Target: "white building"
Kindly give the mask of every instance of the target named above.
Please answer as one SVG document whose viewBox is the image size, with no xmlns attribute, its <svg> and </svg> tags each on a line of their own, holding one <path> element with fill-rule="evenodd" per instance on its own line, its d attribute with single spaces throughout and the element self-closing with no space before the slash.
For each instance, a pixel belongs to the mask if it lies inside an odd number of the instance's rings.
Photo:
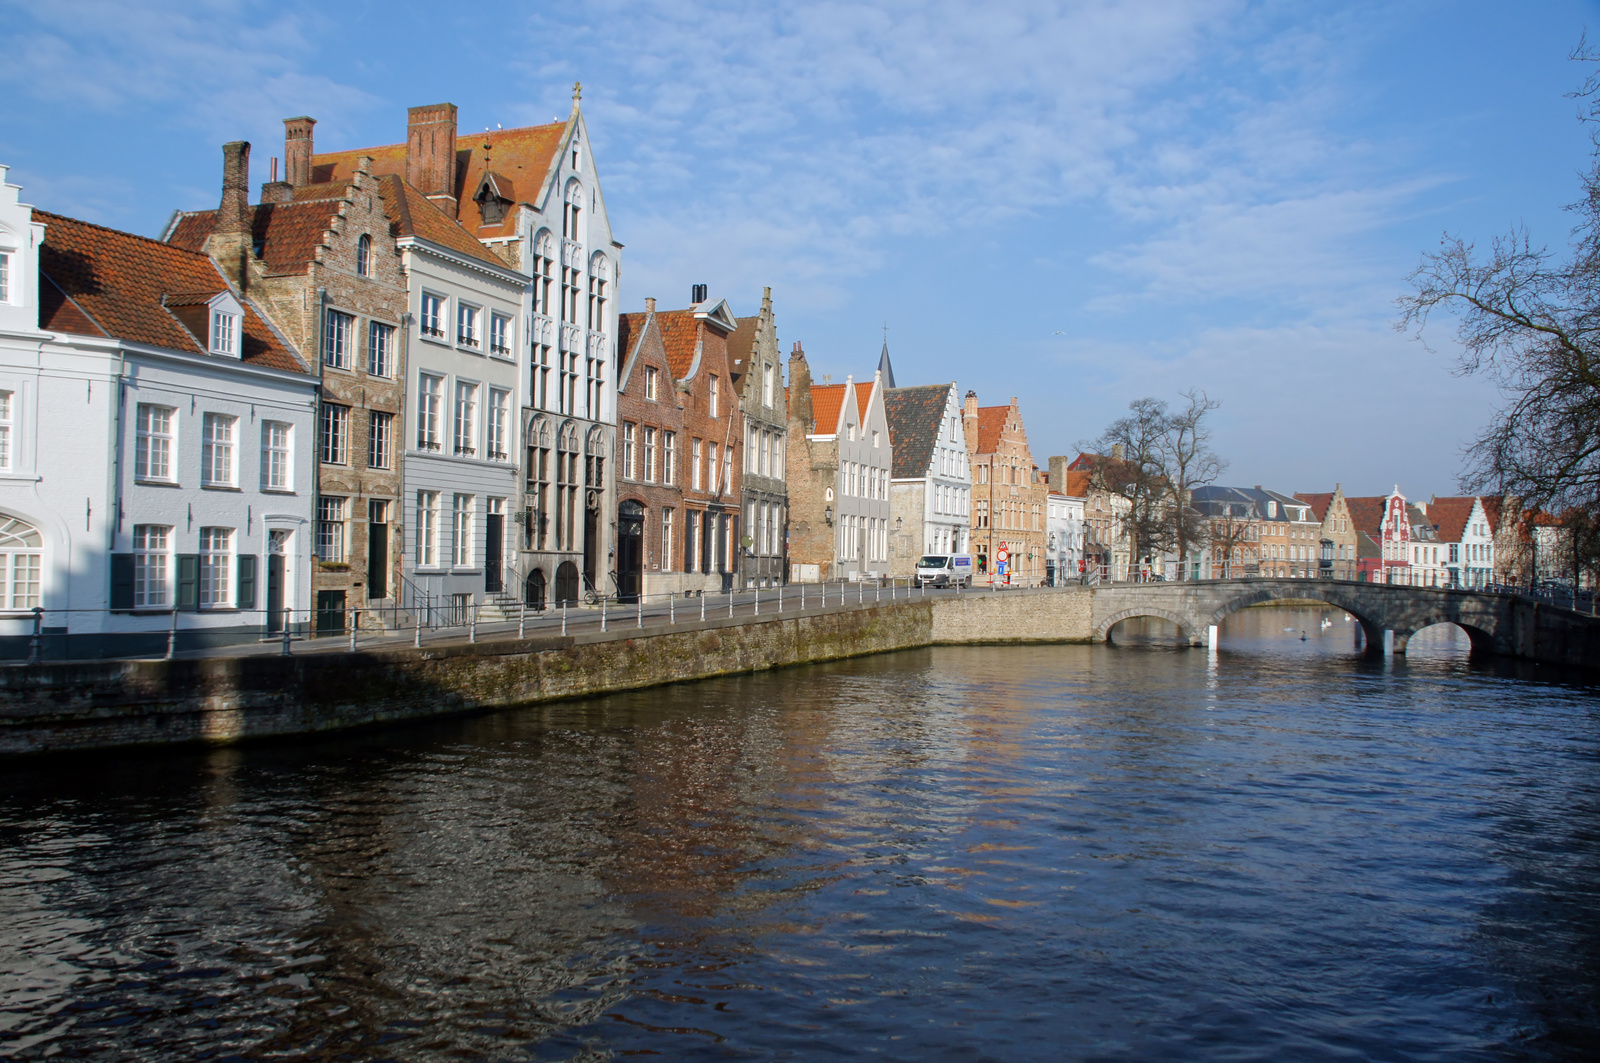
<svg viewBox="0 0 1600 1063">
<path fill-rule="evenodd" d="M 954 382 L 949 384 L 885 389 L 884 396 L 885 413 L 893 449 L 893 467 L 890 485 L 893 520 L 890 574 L 899 577 L 913 577 L 919 556 L 970 552 L 971 475 L 960 400 Z M 887 364 L 886 348 L 882 363 Z"/>
<path fill-rule="evenodd" d="M 892 451 L 885 411 L 881 377 L 876 374 L 871 384 L 857 384 L 849 377 L 844 385 L 812 385 L 811 392 L 816 431 L 807 435 L 809 441 L 836 444 L 838 462 L 833 484 L 825 500 L 832 516 L 835 559 L 832 578 L 850 579 L 875 578 L 888 574 L 891 507 L 889 495 Z"/>
<path fill-rule="evenodd" d="M 1448 581 L 1451 585 L 1476 588 L 1492 584 L 1495 560 L 1493 523 L 1480 497 L 1467 496 L 1463 497 L 1436 497 L 1427 504 L 1426 513 L 1435 530 L 1439 543 L 1447 552 Z"/>
<path fill-rule="evenodd" d="M 0 171 L 0 596 L 0 634 L 14 655 L 27 641 L 40 608 L 46 653 L 52 657 L 162 652 L 176 615 L 180 648 L 255 639 L 282 622 L 284 609 L 297 611 L 296 625 L 305 624 L 309 607 L 316 379 L 290 346 L 224 278 L 207 256 L 28 207 Z"/>
<path fill-rule="evenodd" d="M 520 392 L 525 370 L 523 297 L 528 281 L 414 188 L 392 175 L 381 179 L 409 284 L 410 343 L 406 382 L 411 414 L 403 452 L 404 496 L 412 507 L 410 540 L 402 572 L 424 599 L 444 608 L 449 619 L 460 621 L 469 606 L 521 597 L 522 589 L 506 558 L 515 550 L 507 535 L 510 513 L 519 506 Z"/>
<path fill-rule="evenodd" d="M 1046 543 L 1047 576 L 1053 586 L 1061 586 L 1077 578 L 1079 574 L 1079 563 L 1084 560 L 1083 535 L 1086 498 L 1075 497 L 1053 489 L 1047 495 Z"/>
</svg>

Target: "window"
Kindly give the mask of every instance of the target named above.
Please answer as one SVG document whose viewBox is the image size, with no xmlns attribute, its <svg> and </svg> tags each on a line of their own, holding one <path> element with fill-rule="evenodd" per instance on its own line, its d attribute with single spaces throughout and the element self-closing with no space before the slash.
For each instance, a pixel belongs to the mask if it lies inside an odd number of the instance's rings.
<svg viewBox="0 0 1600 1063">
<path fill-rule="evenodd" d="M 169 554 L 171 527 L 156 525 L 135 525 L 133 538 L 134 556 L 134 608 L 160 608 L 168 605 Z"/>
<path fill-rule="evenodd" d="M 511 352 L 511 319 L 506 315 L 495 312 L 490 315 L 490 349 L 492 353 L 509 356 Z"/>
<path fill-rule="evenodd" d="M 440 424 L 443 382 L 442 378 L 426 374 L 419 374 L 418 416 L 418 450 L 437 451 L 441 449 Z"/>
<path fill-rule="evenodd" d="M 444 297 L 425 292 L 421 296 L 420 328 L 424 336 L 442 339 L 444 335 Z"/>
<path fill-rule="evenodd" d="M 356 271 L 358 275 L 369 276 L 371 269 L 371 249 L 372 243 L 370 235 L 364 234 L 358 239 L 356 253 Z"/>
<path fill-rule="evenodd" d="M 8 390 L 0 390 L 0 469 L 10 469 L 12 465 L 13 392 Z"/>
<path fill-rule="evenodd" d="M 320 440 L 320 456 L 323 463 L 344 465 L 348 463 L 349 418 L 350 407 L 331 404 L 324 404 L 322 408 Z"/>
<path fill-rule="evenodd" d="M 719 404 L 719 381 L 715 375 L 710 375 L 708 382 L 708 410 L 709 416 L 715 418 L 719 416 L 718 410 Z"/>
<path fill-rule="evenodd" d="M 533 311 L 537 314 L 550 315 L 549 300 L 552 286 L 555 251 L 553 238 L 548 230 L 542 230 L 536 237 L 532 271 L 533 279 L 532 290 Z"/>
<path fill-rule="evenodd" d="M 731 490 L 732 480 L 732 464 L 733 452 L 731 446 L 723 448 L 721 482 L 721 490 Z"/>
<path fill-rule="evenodd" d="M 137 406 L 135 478 L 140 480 L 175 481 L 175 472 L 172 462 L 174 409 L 142 403 Z"/>
<path fill-rule="evenodd" d="M 669 485 L 676 483 L 675 466 L 675 432 L 666 431 L 662 432 L 662 483 Z"/>
<path fill-rule="evenodd" d="M 466 304 L 458 304 L 457 342 L 461 345 L 477 348 L 480 344 L 479 327 L 480 309 Z"/>
<path fill-rule="evenodd" d="M 878 448 L 880 445 L 880 432 L 877 430 L 873 430 L 871 434 L 871 444 L 873 448 Z"/>
<path fill-rule="evenodd" d="M 638 475 L 635 468 L 636 426 L 632 423 L 624 422 L 623 443 L 623 476 L 632 479 Z"/>
<path fill-rule="evenodd" d="M 720 489 L 718 478 L 719 465 L 718 456 L 718 443 L 710 442 L 707 449 L 707 466 L 706 471 L 707 487 L 710 493 L 718 493 Z"/>
<path fill-rule="evenodd" d="M 343 369 L 349 368 L 350 343 L 354 325 L 353 315 L 334 310 L 329 310 L 326 317 L 324 335 L 324 363 L 331 367 Z"/>
<path fill-rule="evenodd" d="M 416 540 L 416 563 L 420 568 L 438 565 L 437 536 L 439 497 L 438 492 L 426 491 L 419 491 L 417 497 Z"/>
<path fill-rule="evenodd" d="M 664 508 L 662 514 L 661 569 L 668 572 L 672 571 L 674 543 L 674 510 L 670 508 Z"/>
<path fill-rule="evenodd" d="M 209 346 L 212 353 L 237 356 L 238 352 L 239 326 L 239 315 L 224 310 L 213 308 L 211 314 L 210 342 Z"/>
<path fill-rule="evenodd" d="M 231 572 L 233 565 L 233 529 L 227 528 L 203 527 L 200 531 L 200 608 L 225 608 L 231 606 Z"/>
<path fill-rule="evenodd" d="M 273 421 L 263 421 L 261 441 L 261 486 L 263 490 L 276 491 L 293 491 L 292 474 L 292 426 L 286 423 Z"/>
<path fill-rule="evenodd" d="M 763 406 L 770 407 L 774 406 L 776 369 L 773 365 L 766 365 L 763 372 Z"/>
<path fill-rule="evenodd" d="M 469 494 L 454 494 L 453 499 L 453 511 L 452 564 L 456 567 L 471 567 L 473 554 L 472 545 L 474 496 Z"/>
<path fill-rule="evenodd" d="M 10 254 L 0 250 L 0 303 L 10 302 Z"/>
<path fill-rule="evenodd" d="M 387 378 L 392 375 L 395 327 L 373 321 L 369 324 L 368 339 L 368 374 Z"/>
<path fill-rule="evenodd" d="M 658 401 L 658 370 L 654 367 L 645 367 L 645 398 L 650 401 Z"/>
<path fill-rule="evenodd" d="M 208 413 L 203 418 L 201 482 L 203 486 L 235 486 L 234 459 L 235 454 L 234 435 L 237 419 L 227 415 Z"/>
<path fill-rule="evenodd" d="M 474 456 L 477 452 L 476 448 L 478 385 L 466 382 L 457 382 L 456 393 L 454 425 L 454 453 L 459 456 Z"/>
<path fill-rule="evenodd" d="M 643 479 L 647 482 L 654 482 L 656 478 L 656 428 L 646 426 L 643 430 Z"/>
<path fill-rule="evenodd" d="M 370 412 L 368 466 L 375 469 L 386 469 L 391 468 L 392 428 L 394 414 L 375 410 Z"/>
<path fill-rule="evenodd" d="M 508 461 L 508 436 L 510 420 L 510 410 L 509 393 L 505 390 L 491 388 L 489 392 L 489 414 L 487 447 L 489 460 L 498 461 Z"/>
<path fill-rule="evenodd" d="M 322 496 L 318 501 L 318 520 L 316 532 L 316 548 L 319 559 L 330 562 L 345 562 L 345 536 L 346 498 Z"/>
<path fill-rule="evenodd" d="M 697 491 L 701 490 L 703 482 L 702 473 L 702 440 L 694 437 L 691 444 L 691 488 Z"/>
</svg>

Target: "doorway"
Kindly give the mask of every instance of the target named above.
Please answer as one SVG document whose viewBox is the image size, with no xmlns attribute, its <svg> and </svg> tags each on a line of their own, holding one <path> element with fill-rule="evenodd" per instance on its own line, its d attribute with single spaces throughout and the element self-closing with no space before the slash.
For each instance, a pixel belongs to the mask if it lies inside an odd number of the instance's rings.
<svg viewBox="0 0 1600 1063">
<path fill-rule="evenodd" d="M 543 610 L 546 604 L 547 582 L 545 574 L 541 568 L 535 568 L 529 574 L 525 581 L 524 588 L 524 600 L 525 604 L 537 610 Z"/>
<path fill-rule="evenodd" d="M 284 615 L 287 577 L 287 557 L 291 532 L 286 530 L 270 530 L 268 540 L 267 588 L 266 594 L 267 630 L 271 634 L 281 633 L 285 623 Z"/>
<path fill-rule="evenodd" d="M 503 589 L 504 523 L 503 500 L 490 498 L 489 503 L 489 512 L 486 516 L 485 561 L 485 590 L 489 593 L 500 593 Z"/>
<path fill-rule="evenodd" d="M 387 598 L 387 570 L 389 561 L 388 540 L 388 526 L 389 500 L 370 499 L 369 506 L 367 584 L 367 599 L 372 600 Z"/>
<path fill-rule="evenodd" d="M 636 501 L 628 500 L 620 503 L 617 530 L 617 575 L 619 602 L 637 602 L 642 588 L 644 506 Z"/>
<path fill-rule="evenodd" d="M 342 590 L 324 590 L 317 593 L 316 631 L 318 635 L 330 635 L 342 633 L 345 629 L 346 592 Z"/>
<path fill-rule="evenodd" d="M 579 582 L 579 572 L 577 567 L 572 561 L 563 561 L 556 571 L 555 590 L 556 604 L 573 603 L 578 602 Z"/>
</svg>

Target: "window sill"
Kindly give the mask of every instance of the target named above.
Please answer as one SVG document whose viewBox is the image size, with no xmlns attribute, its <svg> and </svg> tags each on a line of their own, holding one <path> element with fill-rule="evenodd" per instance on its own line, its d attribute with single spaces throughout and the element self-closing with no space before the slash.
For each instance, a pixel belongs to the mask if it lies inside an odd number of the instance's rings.
<svg viewBox="0 0 1600 1063">
<path fill-rule="evenodd" d="M 240 493 L 242 489 L 238 486 L 223 484 L 203 484 L 200 485 L 202 490 L 207 491 L 218 491 L 225 492 Z"/>
<path fill-rule="evenodd" d="M 137 479 L 134 480 L 135 485 L 144 486 L 176 488 L 182 486 L 177 481 L 165 480 Z"/>
<path fill-rule="evenodd" d="M 425 332 L 419 333 L 419 339 L 423 342 L 447 348 L 454 346 L 442 335 L 435 336 Z"/>
<path fill-rule="evenodd" d="M 262 494 L 266 494 L 284 496 L 293 496 L 297 493 L 293 489 L 285 488 L 264 488 L 260 489 Z"/>
<path fill-rule="evenodd" d="M 484 570 L 480 567 L 469 566 L 465 567 L 453 567 L 448 570 L 448 574 L 457 576 L 464 575 L 477 575 L 482 573 Z"/>
</svg>

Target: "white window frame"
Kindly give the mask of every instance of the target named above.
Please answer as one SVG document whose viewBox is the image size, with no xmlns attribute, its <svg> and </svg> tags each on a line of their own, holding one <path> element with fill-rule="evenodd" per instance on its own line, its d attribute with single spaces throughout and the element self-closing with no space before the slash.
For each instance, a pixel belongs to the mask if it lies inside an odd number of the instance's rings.
<svg viewBox="0 0 1600 1063">
<path fill-rule="evenodd" d="M 368 348 L 367 371 L 369 375 L 385 378 L 391 377 L 393 373 L 394 336 L 397 327 L 380 322 L 373 321 L 368 324 Z"/>
<path fill-rule="evenodd" d="M 42 535 L 38 529 L 15 517 L 0 515 L 0 610 L 14 612 L 30 610 L 42 604 Z"/>
<path fill-rule="evenodd" d="M 386 470 L 393 468 L 393 429 L 395 414 L 386 411 L 370 410 L 369 415 L 369 433 L 367 463 L 369 468 Z"/>
<path fill-rule="evenodd" d="M 173 526 L 138 524 L 133 527 L 134 609 L 165 609 L 171 606 L 171 553 Z"/>
<path fill-rule="evenodd" d="M 351 338 L 356 326 L 356 320 L 353 314 L 330 308 L 326 310 L 323 333 L 323 363 L 328 367 L 340 369 L 349 369 Z"/>
<path fill-rule="evenodd" d="M 489 414 L 487 422 L 488 433 L 486 459 L 503 462 L 509 460 L 510 398 L 508 390 L 491 387 L 489 391 Z"/>
<path fill-rule="evenodd" d="M 287 422 L 263 420 L 261 435 L 261 491 L 293 493 L 293 425 Z"/>
<path fill-rule="evenodd" d="M 418 451 L 443 452 L 440 434 L 444 377 L 426 373 L 419 373 L 418 398 L 418 428 L 417 447 Z"/>
<path fill-rule="evenodd" d="M 0 389 L 0 470 L 12 470 L 14 462 L 14 414 L 16 397 L 14 391 L 9 389 Z"/>
<path fill-rule="evenodd" d="M 436 567 L 438 563 L 437 535 L 440 497 L 437 491 L 418 491 L 417 496 L 416 541 L 415 546 L 416 565 L 420 568 Z"/>
<path fill-rule="evenodd" d="M 489 349 L 492 355 L 507 358 L 513 356 L 512 318 L 504 313 L 490 310 Z"/>
<path fill-rule="evenodd" d="M 457 306 L 456 345 L 475 350 L 481 349 L 483 342 L 481 324 L 482 308 L 472 304 L 458 301 Z"/>
<path fill-rule="evenodd" d="M 476 457 L 478 453 L 477 439 L 478 429 L 478 394 L 480 385 L 474 381 L 458 380 L 456 384 L 453 419 L 452 452 L 457 456 Z"/>
<path fill-rule="evenodd" d="M 231 415 L 213 412 L 203 414 L 202 427 L 201 487 L 237 487 L 237 434 L 238 418 Z"/>
<path fill-rule="evenodd" d="M 315 533 L 316 539 L 315 546 L 318 559 L 327 562 L 343 562 L 347 560 L 347 540 L 348 500 L 342 496 L 319 496 Z"/>
<path fill-rule="evenodd" d="M 199 608 L 205 610 L 230 609 L 236 607 L 232 597 L 235 548 L 235 528 L 201 527 L 199 539 Z"/>
<path fill-rule="evenodd" d="M 350 419 L 351 407 L 340 404 L 323 402 L 319 415 L 318 459 L 322 464 L 349 465 Z"/>
<path fill-rule="evenodd" d="M 473 567 L 474 548 L 473 537 L 475 530 L 475 494 L 455 493 L 452 498 L 452 567 L 458 569 Z"/>
<path fill-rule="evenodd" d="M 676 483 L 675 461 L 676 457 L 676 432 L 663 430 L 662 435 L 662 477 L 661 482 L 666 485 L 672 485 Z"/>
<path fill-rule="evenodd" d="M 423 290 L 420 297 L 420 310 L 418 320 L 420 334 L 425 338 L 443 342 L 448 338 L 443 326 L 448 301 L 448 297 Z"/>
<path fill-rule="evenodd" d="M 177 447 L 177 410 L 173 407 L 152 403 L 138 403 L 136 413 L 136 447 L 135 480 L 163 483 L 177 483 L 176 451 Z M 163 426 L 157 427 L 157 415 L 162 415 Z"/>
</svg>

